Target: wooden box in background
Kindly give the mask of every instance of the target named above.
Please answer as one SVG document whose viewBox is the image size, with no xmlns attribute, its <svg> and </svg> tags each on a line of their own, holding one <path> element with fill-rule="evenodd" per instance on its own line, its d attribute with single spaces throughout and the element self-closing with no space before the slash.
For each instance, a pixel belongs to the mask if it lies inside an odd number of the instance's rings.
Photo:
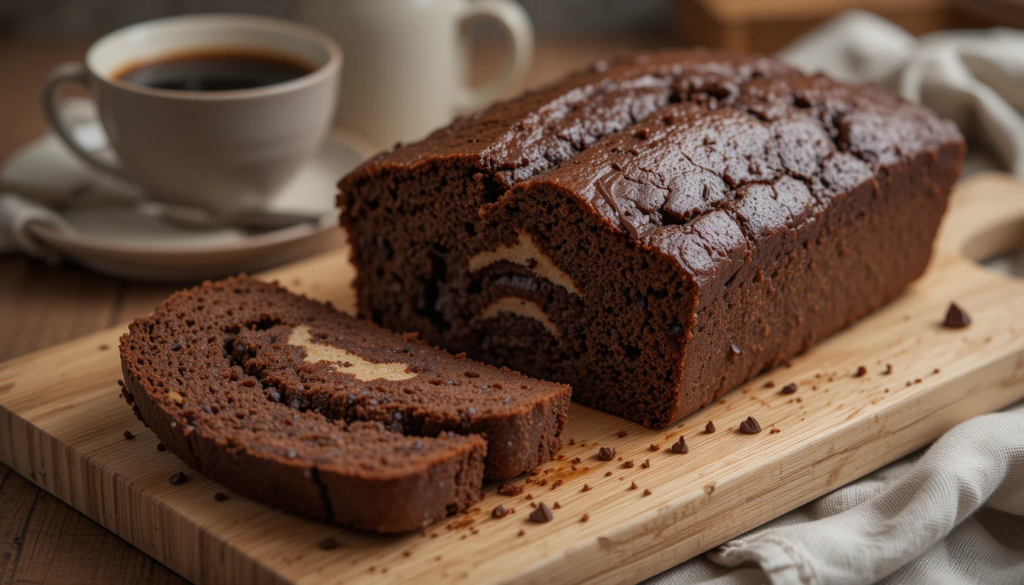
<svg viewBox="0 0 1024 585">
<path fill-rule="evenodd" d="M 822 22 L 846 10 L 858 9 L 870 11 L 890 20 L 916 35 L 950 28 L 976 28 L 1005 23 L 1006 14 L 1021 16 L 1024 12 L 1024 3 L 1012 0 L 974 0 L 966 3 L 953 0 L 675 0 L 675 31 L 678 41 L 687 45 L 700 45 L 725 48 L 737 51 L 774 52 Z M 998 21 L 993 14 L 1002 14 Z"/>
</svg>

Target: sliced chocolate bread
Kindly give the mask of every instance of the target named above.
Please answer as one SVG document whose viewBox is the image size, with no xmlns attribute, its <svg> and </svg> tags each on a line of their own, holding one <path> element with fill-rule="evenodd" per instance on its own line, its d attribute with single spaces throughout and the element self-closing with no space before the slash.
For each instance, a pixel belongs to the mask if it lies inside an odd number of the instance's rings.
<svg viewBox="0 0 1024 585">
<path fill-rule="evenodd" d="M 795 355 L 889 301 L 922 272 L 965 151 L 964 140 L 953 123 L 881 89 L 805 76 L 770 58 L 697 50 L 678 50 L 626 56 L 456 122 L 421 141 L 377 156 L 342 180 L 340 202 L 352 247 L 360 314 L 393 329 L 419 331 L 429 342 L 532 375 L 573 384 L 575 400 L 656 428 L 667 425 L 760 372 Z"/>
<path fill-rule="evenodd" d="M 498 369 L 419 343 L 413 335 L 400 336 L 278 287 L 245 277 L 210 283 L 173 295 L 151 315 L 133 322 L 120 345 L 126 400 L 166 446 L 190 466 L 242 494 L 287 510 L 366 530 L 393 532 L 416 529 L 477 502 L 484 479 L 511 478 L 551 458 L 559 450 L 570 399 L 569 386 L 531 379 L 504 368 Z"/>
</svg>

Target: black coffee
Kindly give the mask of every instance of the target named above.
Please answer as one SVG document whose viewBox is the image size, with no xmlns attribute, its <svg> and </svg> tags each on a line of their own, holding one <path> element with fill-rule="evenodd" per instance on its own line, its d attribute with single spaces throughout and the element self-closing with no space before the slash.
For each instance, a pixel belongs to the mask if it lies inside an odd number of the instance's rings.
<svg viewBox="0 0 1024 585">
<path fill-rule="evenodd" d="M 144 86 L 172 90 L 195 91 L 220 91 L 253 88 L 285 82 L 310 73 L 314 69 L 303 63 L 280 56 L 255 53 L 212 52 L 207 52 L 176 56 L 132 66 L 119 74 L 118 79 Z"/>
</svg>

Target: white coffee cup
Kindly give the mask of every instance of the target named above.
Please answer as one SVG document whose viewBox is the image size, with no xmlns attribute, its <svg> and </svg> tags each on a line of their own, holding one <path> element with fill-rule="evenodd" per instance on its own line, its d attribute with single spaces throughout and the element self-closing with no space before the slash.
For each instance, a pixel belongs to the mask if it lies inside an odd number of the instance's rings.
<svg viewBox="0 0 1024 585">
<path fill-rule="evenodd" d="M 394 142 L 414 140 L 447 123 L 458 113 L 477 109 L 496 100 L 511 86 L 522 80 L 532 60 L 533 36 L 530 21 L 522 7 L 511 0 L 304 0 L 299 18 L 331 34 L 344 49 L 346 61 L 337 115 L 337 124 L 354 132 L 379 148 L 391 146 Z M 467 84 L 470 45 L 467 34 L 473 25 L 486 20 L 497 22 L 511 39 L 511 50 L 503 68 L 489 84 L 480 88 L 470 88 Z"/>
<path fill-rule="evenodd" d="M 330 37 L 310 27 L 277 19 L 253 16 L 220 14 L 168 17 L 128 26 L 102 37 L 88 49 L 84 64 L 59 65 L 47 81 L 43 101 L 50 123 L 70 148 L 91 166 L 140 185 L 154 200 L 202 207 L 217 213 L 261 208 L 318 146 L 330 128 L 337 96 L 341 51 Z M 310 73 L 276 84 L 222 91 L 188 91 L 150 87 L 118 78 L 124 71 L 141 64 L 208 52 L 226 52 L 274 56 L 306 65 Z M 60 120 L 58 88 L 69 81 L 89 87 L 117 161 L 102 160 L 76 142 L 69 128 Z"/>
</svg>

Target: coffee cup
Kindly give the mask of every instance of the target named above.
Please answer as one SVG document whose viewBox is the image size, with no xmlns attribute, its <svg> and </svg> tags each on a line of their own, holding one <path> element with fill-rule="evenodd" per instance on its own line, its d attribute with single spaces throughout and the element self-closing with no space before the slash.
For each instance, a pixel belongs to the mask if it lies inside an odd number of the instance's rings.
<svg viewBox="0 0 1024 585">
<path fill-rule="evenodd" d="M 200 207 L 219 214 L 263 207 L 319 145 L 331 126 L 337 95 L 342 52 L 330 37 L 308 26 L 272 18 L 245 15 L 209 14 L 163 18 L 131 25 L 99 38 L 87 51 L 84 64 L 72 63 L 59 66 L 49 75 L 44 92 L 44 106 L 50 124 L 71 150 L 92 167 L 140 185 L 153 200 Z M 78 143 L 60 115 L 58 88 L 68 83 L 82 84 L 90 90 L 116 160 L 102 158 Z"/>
<path fill-rule="evenodd" d="M 332 35 L 344 49 L 346 61 L 336 119 L 339 125 L 353 132 L 379 148 L 389 147 L 396 141 L 414 140 L 447 123 L 456 115 L 488 105 L 522 80 L 531 64 L 533 45 L 532 25 L 524 9 L 512 0 L 303 0 L 298 18 Z M 487 21 L 497 24 L 509 39 L 509 51 L 491 82 L 481 87 L 469 87 L 468 68 L 472 49 L 468 35 L 474 25 Z"/>
</svg>

